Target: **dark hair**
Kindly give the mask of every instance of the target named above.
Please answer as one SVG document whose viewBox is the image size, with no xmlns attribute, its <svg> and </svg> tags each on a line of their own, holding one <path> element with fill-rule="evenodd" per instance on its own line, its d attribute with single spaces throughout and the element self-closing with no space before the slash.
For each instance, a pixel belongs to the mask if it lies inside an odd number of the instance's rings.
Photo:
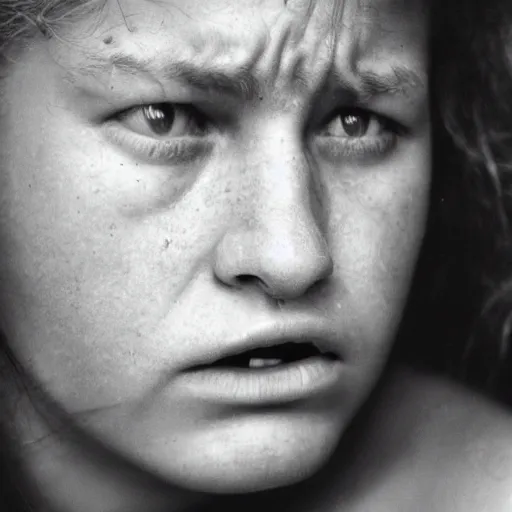
<svg viewBox="0 0 512 512">
<path fill-rule="evenodd" d="M 430 220 L 405 323 L 397 349 L 401 357 L 454 376 L 512 406 L 512 356 L 510 352 L 512 320 L 512 65 L 509 55 L 509 40 L 512 27 L 512 5 L 506 0 L 469 0 L 463 3 L 454 1 L 437 2 L 433 9 L 432 38 L 432 110 L 434 131 L 434 176 Z"/>
<path fill-rule="evenodd" d="M 461 40 L 450 51 L 450 61 L 456 62 L 457 66 L 444 65 L 438 74 L 444 121 L 455 143 L 463 155 L 467 175 L 475 195 L 479 196 L 481 214 L 475 220 L 480 234 L 477 240 L 482 245 L 476 253 L 481 259 L 482 274 L 473 276 L 483 294 L 484 300 L 472 327 L 465 350 L 464 375 L 471 383 L 487 390 L 498 398 L 512 405 L 512 356 L 510 352 L 512 320 L 512 111 L 512 62 L 509 55 L 512 24 L 512 5 L 505 0 L 496 0 L 492 2 L 474 2 L 464 22 Z M 453 14 L 458 20 L 465 12 L 456 10 Z"/>
</svg>

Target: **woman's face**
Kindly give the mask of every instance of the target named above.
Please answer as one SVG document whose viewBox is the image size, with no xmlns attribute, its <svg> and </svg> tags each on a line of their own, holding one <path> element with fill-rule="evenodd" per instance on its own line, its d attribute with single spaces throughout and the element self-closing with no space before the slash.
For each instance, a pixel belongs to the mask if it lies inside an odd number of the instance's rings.
<svg viewBox="0 0 512 512">
<path fill-rule="evenodd" d="M 424 230 L 430 175 L 430 147 L 426 79 L 426 13 L 419 0 L 321 1 L 311 9 L 301 0 L 258 0 L 162 1 L 125 0 L 108 2 L 101 14 L 67 25 L 50 41 L 36 40 L 13 65 L 3 86 L 6 106 L 1 122 L 1 300 L 3 327 L 17 357 L 86 430 L 161 477 L 198 490 L 241 491 L 289 484 L 310 474 L 324 462 L 377 380 L 390 350 L 401 315 Z M 286 350 L 267 348 L 294 341 Z M 239 359 L 219 360 L 245 352 Z"/>
</svg>

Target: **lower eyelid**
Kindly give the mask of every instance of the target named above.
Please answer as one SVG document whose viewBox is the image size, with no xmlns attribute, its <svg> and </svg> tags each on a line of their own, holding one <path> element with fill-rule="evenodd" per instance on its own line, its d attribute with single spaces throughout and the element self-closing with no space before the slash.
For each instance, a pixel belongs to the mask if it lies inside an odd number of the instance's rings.
<svg viewBox="0 0 512 512">
<path fill-rule="evenodd" d="M 374 137 L 371 142 L 364 141 L 364 138 L 356 139 L 352 142 L 347 142 L 347 138 L 323 136 L 315 137 L 315 143 L 317 150 L 321 155 L 325 159 L 337 162 L 343 159 L 350 159 L 363 160 L 366 158 L 373 158 L 384 157 L 397 146 L 399 137 L 396 133 L 388 132 L 384 135 L 379 137 Z"/>
<path fill-rule="evenodd" d="M 175 165 L 189 163 L 197 159 L 206 157 L 213 150 L 215 143 L 211 138 L 205 137 L 183 137 L 168 141 L 164 141 L 155 139 L 134 133 L 115 125 L 115 123 L 107 123 L 104 128 L 106 137 L 115 144 L 135 157 L 143 158 L 150 161 L 150 162 Z"/>
<path fill-rule="evenodd" d="M 156 143 L 144 141 L 139 141 L 135 142 L 136 154 L 147 158 L 152 161 L 161 163 L 180 164 L 191 162 L 204 157 L 211 152 L 213 144 L 204 141 L 190 140 L 176 140 L 175 142 L 169 143 Z"/>
</svg>

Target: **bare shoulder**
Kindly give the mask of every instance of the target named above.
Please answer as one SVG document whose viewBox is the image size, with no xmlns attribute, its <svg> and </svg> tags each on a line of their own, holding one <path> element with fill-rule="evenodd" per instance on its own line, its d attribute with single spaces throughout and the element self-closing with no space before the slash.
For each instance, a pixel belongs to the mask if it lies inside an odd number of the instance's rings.
<svg viewBox="0 0 512 512">
<path fill-rule="evenodd" d="M 464 387 L 445 379 L 420 373 L 406 368 L 393 368 L 378 386 L 378 391 L 344 438 L 338 451 L 327 466 L 308 482 L 302 483 L 290 510 L 309 512 L 500 512 L 512 512 L 512 413 Z"/>
<path fill-rule="evenodd" d="M 385 405 L 396 407 L 404 412 L 413 412 L 420 415 L 423 419 L 430 418 L 436 422 L 447 422 L 447 426 L 453 421 L 468 419 L 468 414 L 471 418 L 471 422 L 475 427 L 479 424 L 489 422 L 496 427 L 503 427 L 503 434 L 508 433 L 512 438 L 512 411 L 461 384 L 443 377 L 422 372 L 403 366 L 393 368 L 384 384 L 379 406 Z"/>
<path fill-rule="evenodd" d="M 396 459 L 401 479 L 411 479 L 410 485 L 432 501 L 430 510 L 476 512 L 495 511 L 512 511 L 512 412 L 507 409 L 464 387 L 451 381 L 404 368 L 396 368 L 386 382 L 371 423 L 379 429 L 376 439 L 388 444 L 401 457 Z M 418 478 L 414 483 L 410 474 Z"/>
</svg>

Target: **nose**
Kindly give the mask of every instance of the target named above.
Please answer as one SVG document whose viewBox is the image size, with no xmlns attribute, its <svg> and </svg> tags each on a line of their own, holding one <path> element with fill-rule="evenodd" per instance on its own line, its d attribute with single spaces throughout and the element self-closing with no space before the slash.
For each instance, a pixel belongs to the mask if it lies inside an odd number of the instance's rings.
<svg viewBox="0 0 512 512">
<path fill-rule="evenodd" d="M 244 160 L 261 163 L 252 165 L 241 174 L 249 176 L 250 184 L 247 192 L 243 194 L 246 199 L 242 208 L 243 214 L 236 215 L 230 227 L 226 231 L 215 248 L 214 261 L 214 271 L 218 279 L 225 284 L 233 287 L 258 286 L 269 296 L 282 300 L 299 298 L 315 285 L 332 275 L 333 265 L 329 247 L 321 228 L 318 211 L 316 217 L 313 206 L 312 173 L 308 161 L 299 144 L 291 144 L 287 151 L 282 140 L 278 144 L 275 136 L 265 149 L 259 148 L 251 161 L 249 154 Z"/>
</svg>

